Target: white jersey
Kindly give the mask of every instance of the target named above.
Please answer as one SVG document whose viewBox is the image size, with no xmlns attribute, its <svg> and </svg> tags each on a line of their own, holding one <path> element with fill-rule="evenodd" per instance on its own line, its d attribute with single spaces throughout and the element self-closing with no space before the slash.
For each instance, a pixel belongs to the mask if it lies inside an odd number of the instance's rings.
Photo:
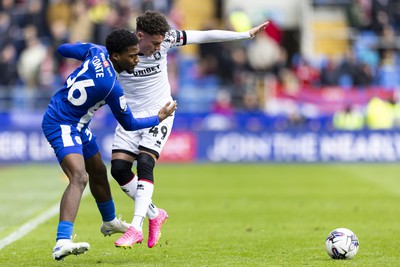
<svg viewBox="0 0 400 267">
<path fill-rule="evenodd" d="M 168 101 L 172 101 L 171 90 L 168 77 L 167 66 L 167 54 L 169 49 L 176 46 L 180 46 L 186 44 L 186 36 L 184 31 L 176 30 L 169 30 L 166 34 L 159 51 L 156 51 L 152 56 L 139 56 L 139 62 L 132 74 L 129 74 L 125 71 L 120 74 L 118 79 L 124 91 L 127 102 L 133 112 L 137 112 L 145 110 L 153 110 L 157 113 L 159 109 L 163 107 Z"/>
<path fill-rule="evenodd" d="M 139 62 L 135 69 L 133 74 L 122 72 L 119 76 L 119 81 L 124 91 L 127 102 L 135 117 L 139 118 L 157 114 L 158 112 L 167 102 L 172 100 L 171 92 L 167 70 L 167 53 L 170 48 L 187 44 L 196 44 L 210 42 L 216 42 L 249 39 L 251 37 L 249 32 L 236 32 L 215 30 L 205 31 L 190 31 L 170 30 L 166 34 L 159 51 L 155 52 L 152 56 L 148 57 L 144 56 L 139 56 Z M 114 151 L 127 151 L 137 155 L 141 150 L 145 149 L 151 152 L 158 157 L 160 154 L 172 130 L 174 118 L 174 114 L 163 121 L 157 126 L 136 131 L 125 131 L 119 124 L 116 129 L 112 149 Z"/>
</svg>

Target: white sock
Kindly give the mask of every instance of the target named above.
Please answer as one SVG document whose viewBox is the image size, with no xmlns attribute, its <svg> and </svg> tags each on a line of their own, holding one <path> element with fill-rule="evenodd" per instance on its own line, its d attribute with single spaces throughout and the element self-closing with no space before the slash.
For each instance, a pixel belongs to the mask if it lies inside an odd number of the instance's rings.
<svg viewBox="0 0 400 267">
<path fill-rule="evenodd" d="M 147 215 L 150 220 L 151 220 L 157 217 L 159 214 L 158 208 L 152 203 L 150 203 L 150 204 L 147 211 Z"/>
<path fill-rule="evenodd" d="M 135 200 L 135 198 L 137 190 L 137 186 L 138 180 L 137 176 L 134 176 L 134 177 L 131 181 L 124 185 L 119 187 L 128 195 L 128 196 L 134 200 Z"/>
<path fill-rule="evenodd" d="M 144 217 L 145 217 L 151 203 L 152 196 L 154 189 L 154 185 L 150 182 L 142 180 L 141 179 L 138 183 L 136 195 L 135 200 L 135 208 L 134 217 L 132 222 L 132 226 L 138 230 L 141 230 L 143 222 Z"/>
<path fill-rule="evenodd" d="M 144 217 L 139 215 L 134 215 L 133 220 L 131 225 L 137 230 L 140 231 L 142 231 L 143 221 L 144 221 Z"/>
</svg>

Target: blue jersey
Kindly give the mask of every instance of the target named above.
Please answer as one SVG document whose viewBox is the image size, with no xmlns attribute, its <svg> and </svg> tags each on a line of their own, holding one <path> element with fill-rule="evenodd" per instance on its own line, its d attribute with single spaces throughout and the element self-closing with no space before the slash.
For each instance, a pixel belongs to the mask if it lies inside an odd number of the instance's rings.
<svg viewBox="0 0 400 267">
<path fill-rule="evenodd" d="M 108 104 L 114 116 L 124 129 L 129 130 L 134 130 L 151 127 L 159 124 L 158 116 L 154 116 L 135 119 L 126 103 L 125 97 L 122 89 L 117 79 L 117 75 L 108 57 L 108 53 L 105 47 L 89 43 L 76 43 L 74 44 L 64 44 L 59 47 L 58 51 L 62 56 L 76 59 L 84 62 L 68 78 L 63 86 L 51 99 L 46 112 L 44 116 L 44 120 L 49 120 L 71 125 L 80 131 L 89 124 L 95 112 L 103 105 Z"/>
</svg>

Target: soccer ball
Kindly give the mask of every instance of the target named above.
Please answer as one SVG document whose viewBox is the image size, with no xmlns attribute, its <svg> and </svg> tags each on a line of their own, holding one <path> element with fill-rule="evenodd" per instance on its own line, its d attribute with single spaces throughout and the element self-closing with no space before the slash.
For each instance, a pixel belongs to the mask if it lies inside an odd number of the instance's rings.
<svg viewBox="0 0 400 267">
<path fill-rule="evenodd" d="M 326 246 L 326 250 L 329 256 L 333 259 L 350 259 L 354 257 L 357 253 L 359 248 L 359 243 L 358 239 L 354 233 L 350 230 L 345 228 L 338 228 L 334 230 L 327 236 L 325 246 Z"/>
</svg>

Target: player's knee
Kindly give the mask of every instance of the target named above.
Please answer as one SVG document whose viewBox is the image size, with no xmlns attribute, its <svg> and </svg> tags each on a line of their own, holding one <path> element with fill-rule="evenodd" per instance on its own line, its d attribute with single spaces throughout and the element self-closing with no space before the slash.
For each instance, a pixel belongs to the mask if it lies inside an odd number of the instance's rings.
<svg viewBox="0 0 400 267">
<path fill-rule="evenodd" d="M 132 171 L 132 169 L 133 163 L 128 161 L 119 159 L 116 159 L 111 161 L 111 174 L 116 181 L 117 181 L 120 186 L 127 184 L 133 177 L 134 175 Z"/>
<path fill-rule="evenodd" d="M 76 186 L 82 190 L 85 188 L 88 182 L 88 174 L 83 170 L 75 171 L 71 172 L 71 175 L 67 178 L 69 178 L 71 184 Z"/>
<path fill-rule="evenodd" d="M 153 170 L 155 165 L 155 159 L 150 155 L 146 153 L 140 153 L 137 157 L 137 168 L 138 178 L 141 179 L 145 179 L 154 182 Z"/>
</svg>

